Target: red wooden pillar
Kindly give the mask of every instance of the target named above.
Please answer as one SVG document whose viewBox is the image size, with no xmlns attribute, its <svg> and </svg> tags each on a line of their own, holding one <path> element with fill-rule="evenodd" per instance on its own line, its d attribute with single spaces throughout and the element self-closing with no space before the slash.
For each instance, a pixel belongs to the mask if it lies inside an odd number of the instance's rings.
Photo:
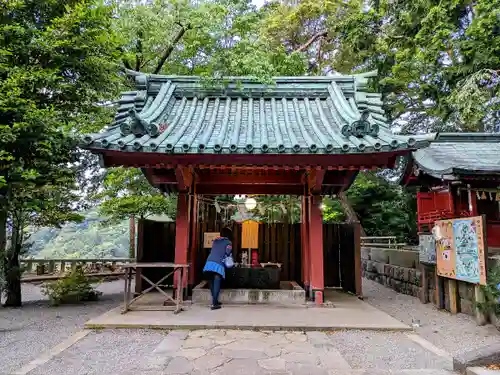
<svg viewBox="0 0 500 375">
<path fill-rule="evenodd" d="M 188 193 L 182 192 L 178 194 L 177 206 L 176 225 L 175 250 L 175 264 L 187 264 L 188 262 L 189 234 L 190 236 L 190 223 L 189 216 L 190 212 L 189 207 L 189 197 Z M 173 285 L 177 286 L 177 280 L 175 280 Z"/>
<path fill-rule="evenodd" d="M 321 196 L 314 195 L 310 197 L 309 218 L 309 245 L 310 257 L 311 273 L 310 277 L 311 281 L 311 288 L 316 304 L 323 304 L 324 281 L 323 236 L 323 224 L 321 208 L 321 204 L 322 200 Z"/>
<path fill-rule="evenodd" d="M 189 272 L 189 286 L 194 288 L 196 281 L 196 271 L 198 248 L 198 206 L 197 195 L 190 195 L 191 218 L 190 219 L 190 254 L 189 261 L 190 265 Z"/>
<path fill-rule="evenodd" d="M 304 288 L 308 294 L 309 291 L 310 283 L 310 272 L 309 249 L 309 228 L 308 221 L 309 223 L 308 214 L 309 210 L 308 197 L 304 195 L 302 196 L 301 219 L 301 247 L 302 279 L 304 284 Z"/>
</svg>

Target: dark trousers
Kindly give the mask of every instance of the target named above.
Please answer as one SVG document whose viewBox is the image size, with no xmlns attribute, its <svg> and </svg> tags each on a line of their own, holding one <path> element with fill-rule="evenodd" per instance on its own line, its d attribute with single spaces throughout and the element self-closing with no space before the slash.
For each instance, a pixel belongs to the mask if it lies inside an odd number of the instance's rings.
<svg viewBox="0 0 500 375">
<path fill-rule="evenodd" d="M 219 297 L 221 286 L 222 277 L 218 273 L 212 272 L 211 271 L 208 279 L 209 283 L 209 285 L 212 297 L 212 305 L 219 305 Z"/>
</svg>

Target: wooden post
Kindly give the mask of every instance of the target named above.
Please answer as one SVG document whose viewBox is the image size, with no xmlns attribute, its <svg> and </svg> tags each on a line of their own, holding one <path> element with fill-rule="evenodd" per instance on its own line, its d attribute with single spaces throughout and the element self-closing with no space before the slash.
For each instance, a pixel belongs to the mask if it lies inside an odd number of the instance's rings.
<svg viewBox="0 0 500 375">
<path fill-rule="evenodd" d="M 480 285 L 475 285 L 474 288 L 475 302 L 478 303 L 484 302 L 485 299 L 484 294 L 482 290 Z M 486 317 L 484 313 L 478 309 L 476 305 L 475 310 L 476 321 L 478 325 L 485 325 L 486 323 Z"/>
<path fill-rule="evenodd" d="M 187 264 L 188 260 L 189 236 L 190 225 L 189 220 L 189 197 L 187 193 L 182 192 L 178 194 L 176 224 L 175 251 L 175 264 Z M 174 286 L 177 287 L 178 283 L 178 278 L 174 278 Z"/>
<path fill-rule="evenodd" d="M 361 262 L 361 239 L 360 241 L 361 225 L 358 223 L 353 223 L 354 227 L 354 251 L 355 273 L 355 283 L 356 295 L 362 299 L 362 285 Z"/>
<path fill-rule="evenodd" d="M 450 306 L 450 311 L 453 315 L 458 313 L 457 294 L 457 281 L 453 279 L 448 279 L 448 290 Z"/>
<path fill-rule="evenodd" d="M 191 237 L 190 244 L 190 256 L 189 258 L 190 268 L 188 271 L 189 283 L 190 287 L 194 287 L 196 282 L 197 282 L 196 277 L 198 246 L 198 203 L 197 194 L 190 195 L 191 203 L 191 208 L 190 233 Z"/>
<path fill-rule="evenodd" d="M 445 308 L 444 297 L 443 282 L 443 278 L 439 276 L 437 272 L 437 268 L 436 267 L 435 280 L 435 287 L 436 307 L 439 309 L 443 309 Z"/>
<path fill-rule="evenodd" d="M 129 220 L 129 258 L 135 258 L 136 256 L 136 248 L 135 250 L 136 242 L 136 234 L 135 219 L 135 215 L 130 215 Z"/>
<path fill-rule="evenodd" d="M 301 240 L 302 272 L 302 277 L 306 294 L 309 295 L 310 277 L 309 246 L 309 234 L 308 227 L 309 229 L 308 220 L 308 209 L 309 205 L 308 202 L 308 198 L 304 195 L 302 198 L 301 226 Z"/>
<path fill-rule="evenodd" d="M 420 264 L 419 266 L 421 274 L 420 281 L 421 288 L 420 293 L 420 299 L 421 303 L 425 304 L 429 302 L 428 287 L 428 281 L 427 268 L 424 264 Z"/>
<path fill-rule="evenodd" d="M 137 242 L 136 263 L 143 262 L 144 246 L 144 219 L 139 219 L 137 229 L 137 236 L 138 240 Z M 135 294 L 138 295 L 142 292 L 142 269 L 138 267 L 135 271 Z"/>
<path fill-rule="evenodd" d="M 311 288 L 315 303 L 319 305 L 323 304 L 324 282 L 323 235 L 322 214 L 320 206 L 322 201 L 321 196 L 311 196 L 309 210 L 310 214 L 309 219 L 309 244 L 311 273 L 310 277 L 311 283 Z"/>
</svg>

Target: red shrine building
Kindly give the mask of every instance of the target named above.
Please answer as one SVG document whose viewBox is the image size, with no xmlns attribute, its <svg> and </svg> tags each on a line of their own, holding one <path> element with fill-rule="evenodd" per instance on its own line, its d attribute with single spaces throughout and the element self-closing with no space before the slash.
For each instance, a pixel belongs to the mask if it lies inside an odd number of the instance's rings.
<svg viewBox="0 0 500 375">
<path fill-rule="evenodd" d="M 85 136 L 83 147 L 99 155 L 104 168 L 118 166 L 141 168 L 150 183 L 166 194 L 176 192 L 178 199 L 175 232 L 175 263 L 194 264 L 198 256 L 196 240 L 197 223 L 196 202 L 201 196 L 213 196 L 229 194 L 302 196 L 301 234 L 302 282 L 317 303 L 322 303 L 324 284 L 324 264 L 321 202 L 324 195 L 333 195 L 348 189 L 360 170 L 395 167 L 396 159 L 429 144 L 426 136 L 402 136 L 391 133 L 385 118 L 380 95 L 369 91 L 367 84 L 373 72 L 359 75 L 318 77 L 276 77 L 273 85 L 265 85 L 245 77 L 227 78 L 224 85 L 210 85 L 196 77 L 145 75 L 136 75 L 136 90 L 123 92 L 114 122 L 102 132 Z M 192 271 L 189 278 L 190 285 L 197 278 Z"/>
<path fill-rule="evenodd" d="M 419 190 L 417 194 L 418 226 L 420 232 L 429 232 L 436 220 L 482 215 L 486 216 L 487 230 L 487 244 L 491 251 L 496 248 L 500 249 L 500 134 L 476 133 L 443 133 L 437 135 L 428 147 L 413 152 L 406 166 L 401 182 L 404 186 L 416 186 Z"/>
</svg>

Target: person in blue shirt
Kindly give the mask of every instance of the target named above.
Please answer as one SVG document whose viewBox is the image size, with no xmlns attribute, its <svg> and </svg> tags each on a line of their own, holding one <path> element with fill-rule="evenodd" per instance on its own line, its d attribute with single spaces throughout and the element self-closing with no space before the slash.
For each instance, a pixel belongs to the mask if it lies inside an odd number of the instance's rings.
<svg viewBox="0 0 500 375">
<path fill-rule="evenodd" d="M 228 228 L 223 228 L 221 231 L 220 236 L 213 241 L 212 247 L 203 270 L 205 277 L 209 282 L 212 299 L 211 310 L 221 309 L 221 304 L 219 301 L 219 297 L 222 279 L 225 279 L 225 271 L 224 258 L 227 256 L 232 255 L 232 231 Z"/>
</svg>

